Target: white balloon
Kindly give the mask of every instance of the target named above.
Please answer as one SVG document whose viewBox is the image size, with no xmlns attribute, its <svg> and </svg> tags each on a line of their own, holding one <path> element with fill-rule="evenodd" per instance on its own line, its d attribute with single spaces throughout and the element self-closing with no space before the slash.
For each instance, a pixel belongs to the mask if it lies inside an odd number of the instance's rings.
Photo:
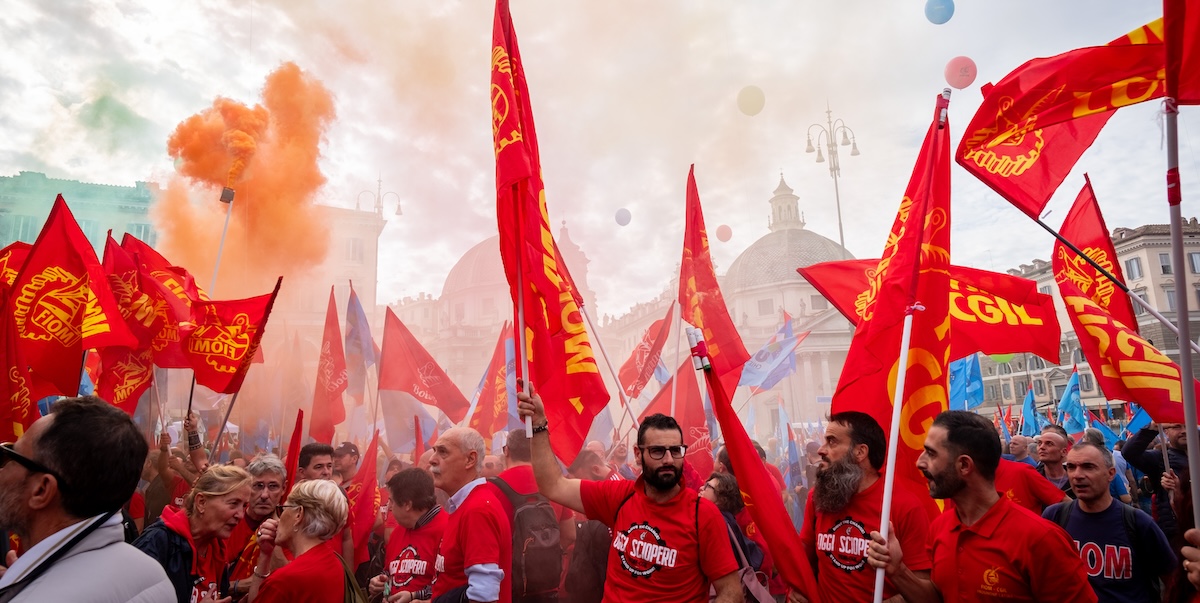
<svg viewBox="0 0 1200 603">
<path fill-rule="evenodd" d="M 615 218 L 617 224 L 621 226 L 625 226 L 629 224 L 631 220 L 631 213 L 628 209 L 624 208 L 620 208 L 616 213 Z"/>
</svg>

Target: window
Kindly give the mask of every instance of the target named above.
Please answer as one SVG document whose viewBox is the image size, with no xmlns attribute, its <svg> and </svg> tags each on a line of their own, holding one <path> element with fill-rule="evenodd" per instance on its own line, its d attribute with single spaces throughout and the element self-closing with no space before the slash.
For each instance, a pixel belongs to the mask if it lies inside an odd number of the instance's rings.
<svg viewBox="0 0 1200 603">
<path fill-rule="evenodd" d="M 86 219 L 79 219 L 77 222 L 81 230 L 90 243 L 95 247 L 100 243 L 105 242 L 100 237 L 100 228 L 99 224 L 96 220 Z"/>
<path fill-rule="evenodd" d="M 31 216 L 21 215 L 11 217 L 11 235 L 14 240 L 32 243 L 35 241 L 43 224 Z"/>
<path fill-rule="evenodd" d="M 1133 308 L 1136 316 L 1141 316 L 1147 314 L 1147 311 L 1143 305 L 1137 303 L 1133 303 Z M 1148 296 L 1144 293 L 1135 293 L 1135 295 L 1143 301 L 1148 303 Z"/>
<path fill-rule="evenodd" d="M 1046 390 L 1044 381 L 1039 379 L 1034 381 L 1034 390 L 1036 395 L 1041 396 L 1045 395 Z"/>
<path fill-rule="evenodd" d="M 1189 252 L 1188 257 L 1190 268 L 1192 274 L 1200 274 L 1200 252 Z"/>
<path fill-rule="evenodd" d="M 1014 390 L 1023 394 L 1029 387 L 1028 380 L 1024 378 L 1014 380 Z"/>
<path fill-rule="evenodd" d="M 988 367 L 987 372 L 988 370 L 988 375 L 990 376 L 995 374 L 995 367 Z"/>
<path fill-rule="evenodd" d="M 1092 391 L 1094 386 L 1093 376 L 1089 373 L 1080 373 L 1079 377 L 1080 389 L 1083 391 Z"/>
<path fill-rule="evenodd" d="M 1003 383 L 1002 386 L 1003 395 L 1003 399 L 1007 400 L 1012 398 L 1011 387 L 1009 383 Z"/>
<path fill-rule="evenodd" d="M 461 324 L 465 317 L 465 304 L 460 302 L 460 303 L 455 304 L 454 311 L 455 317 L 455 321 Z"/>
<path fill-rule="evenodd" d="M 999 374 L 1004 375 L 1011 374 L 1012 370 L 1008 363 L 999 365 Z"/>
<path fill-rule="evenodd" d="M 1039 288 L 1039 292 L 1046 295 L 1052 295 L 1052 285 L 1045 285 L 1040 287 Z"/>
<path fill-rule="evenodd" d="M 144 242 L 153 247 L 156 242 L 156 233 L 150 224 L 142 223 L 128 223 L 126 227 L 125 231 L 132 236 Z"/>
<path fill-rule="evenodd" d="M 1125 261 L 1125 275 L 1128 280 L 1136 280 L 1142 278 L 1143 274 L 1139 257 L 1134 257 Z"/>
<path fill-rule="evenodd" d="M 1066 390 L 1066 384 L 1062 384 L 1060 385 L 1054 385 L 1054 398 L 1061 401 Z"/>
<path fill-rule="evenodd" d="M 1173 312 L 1176 310 L 1176 290 L 1173 288 L 1164 288 L 1163 291 L 1164 297 L 1166 298 L 1167 306 L 1168 311 Z"/>
<path fill-rule="evenodd" d="M 1081 349 L 1077 348 L 1072 351 L 1071 357 L 1074 364 L 1079 364 L 1085 362 Z"/>
<path fill-rule="evenodd" d="M 774 305 L 772 300 L 768 299 L 764 300 L 758 300 L 758 316 L 764 316 L 771 315 L 774 311 Z"/>
<path fill-rule="evenodd" d="M 828 301 L 821 295 L 814 295 L 810 297 L 810 306 L 813 311 L 821 311 L 829 309 Z"/>
<path fill-rule="evenodd" d="M 985 399 L 992 400 L 996 399 L 996 385 L 988 385 L 985 389 Z"/>
<path fill-rule="evenodd" d="M 363 261 L 364 251 L 364 247 L 362 239 L 356 238 L 347 239 L 347 259 L 349 262 L 361 264 Z"/>
<path fill-rule="evenodd" d="M 1034 370 L 1039 370 L 1045 368 L 1045 364 L 1044 360 L 1039 357 L 1035 356 L 1030 359 L 1030 368 Z"/>
<path fill-rule="evenodd" d="M 1166 275 L 1171 275 L 1172 271 L 1170 257 L 1169 253 L 1159 253 L 1158 256 L 1161 270 L 1161 274 Z"/>
</svg>

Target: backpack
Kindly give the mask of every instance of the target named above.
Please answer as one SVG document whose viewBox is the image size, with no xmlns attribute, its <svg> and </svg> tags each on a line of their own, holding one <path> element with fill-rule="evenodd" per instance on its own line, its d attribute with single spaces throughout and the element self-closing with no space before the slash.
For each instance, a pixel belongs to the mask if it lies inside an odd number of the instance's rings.
<svg viewBox="0 0 1200 603">
<path fill-rule="evenodd" d="M 560 541 L 560 530 L 557 516 L 548 499 L 536 492 L 529 494 L 518 493 L 500 478 L 490 478 L 487 480 L 504 494 L 513 507 L 512 525 L 513 543 L 512 568 L 512 593 L 514 603 L 518 603 L 529 597 L 557 594 L 561 580 L 565 553 Z"/>
<path fill-rule="evenodd" d="M 1134 550 L 1145 550 L 1139 545 L 1146 541 L 1137 529 L 1136 524 L 1138 510 L 1118 500 L 1114 500 L 1117 504 L 1121 505 L 1123 522 L 1126 534 Z M 1078 504 L 1077 499 L 1067 503 L 1061 503 L 1053 521 L 1065 530 L 1072 512 Z M 1151 580 L 1153 600 L 1158 600 L 1165 587 L 1160 577 L 1156 577 Z M 1140 567 L 1139 559 L 1135 557 L 1133 561 L 1135 572 L 1148 571 Z"/>
</svg>

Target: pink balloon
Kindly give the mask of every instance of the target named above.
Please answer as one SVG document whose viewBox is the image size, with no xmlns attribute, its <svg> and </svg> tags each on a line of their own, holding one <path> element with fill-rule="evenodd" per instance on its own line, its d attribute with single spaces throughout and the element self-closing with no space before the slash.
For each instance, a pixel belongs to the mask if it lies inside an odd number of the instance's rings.
<svg viewBox="0 0 1200 603">
<path fill-rule="evenodd" d="M 973 60 L 965 56 L 959 56 L 950 60 L 946 65 L 944 74 L 947 83 L 951 86 L 957 89 L 963 89 L 971 85 L 977 77 L 977 67 Z"/>
<path fill-rule="evenodd" d="M 726 242 L 730 240 L 732 236 L 732 230 L 730 226 L 726 225 L 720 225 L 716 230 L 716 235 L 718 240 L 722 242 Z"/>
</svg>

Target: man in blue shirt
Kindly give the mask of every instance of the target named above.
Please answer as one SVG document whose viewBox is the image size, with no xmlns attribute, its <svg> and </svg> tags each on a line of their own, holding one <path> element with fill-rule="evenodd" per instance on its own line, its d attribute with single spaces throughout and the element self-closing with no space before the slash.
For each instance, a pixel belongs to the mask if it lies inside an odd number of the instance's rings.
<svg viewBox="0 0 1200 603">
<path fill-rule="evenodd" d="M 1064 527 L 1075 543 L 1089 577 L 1089 581 L 1100 602 L 1148 603 L 1161 601 L 1159 579 L 1175 570 L 1176 558 L 1162 531 L 1150 516 L 1113 498 L 1108 488 L 1116 473 L 1111 452 L 1086 440 L 1075 445 L 1067 454 L 1065 466 L 1076 501 L 1052 505 L 1043 512 L 1043 517 Z"/>
</svg>

